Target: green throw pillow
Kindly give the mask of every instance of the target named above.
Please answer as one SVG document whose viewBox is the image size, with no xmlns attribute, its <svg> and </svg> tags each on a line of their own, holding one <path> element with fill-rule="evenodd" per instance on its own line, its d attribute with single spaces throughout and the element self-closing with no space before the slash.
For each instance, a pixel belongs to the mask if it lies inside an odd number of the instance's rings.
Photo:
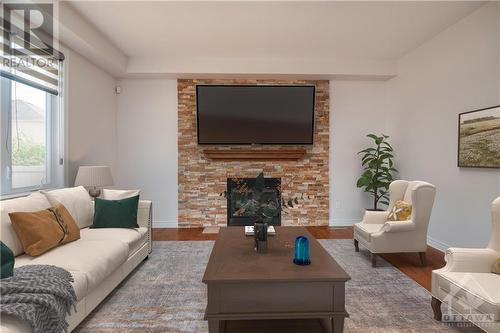
<svg viewBox="0 0 500 333">
<path fill-rule="evenodd" d="M 1 252 L 0 255 L 1 266 L 0 271 L 0 277 L 1 279 L 11 277 L 13 274 L 14 263 L 15 259 L 14 260 L 14 255 L 10 248 L 2 242 L 0 241 Z"/>
<path fill-rule="evenodd" d="M 92 228 L 138 228 L 137 219 L 139 196 L 132 197 L 119 200 L 108 200 L 97 198 L 95 200 L 95 210 Z"/>
</svg>

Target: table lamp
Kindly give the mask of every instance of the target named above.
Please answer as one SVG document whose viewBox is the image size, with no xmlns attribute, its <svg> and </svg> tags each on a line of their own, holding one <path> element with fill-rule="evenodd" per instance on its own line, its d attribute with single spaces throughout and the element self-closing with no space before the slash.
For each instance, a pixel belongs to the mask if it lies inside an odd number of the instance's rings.
<svg viewBox="0 0 500 333">
<path fill-rule="evenodd" d="M 99 196 L 101 192 L 101 187 L 113 185 L 114 184 L 111 172 L 111 168 L 108 166 L 80 166 L 75 180 L 75 186 L 83 186 L 87 188 L 91 197 L 95 198 Z"/>
</svg>

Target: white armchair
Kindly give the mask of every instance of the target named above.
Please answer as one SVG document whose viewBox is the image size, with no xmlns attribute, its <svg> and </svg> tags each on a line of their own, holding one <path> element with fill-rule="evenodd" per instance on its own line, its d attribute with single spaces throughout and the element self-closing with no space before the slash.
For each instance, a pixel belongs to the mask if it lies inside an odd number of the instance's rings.
<svg viewBox="0 0 500 333">
<path fill-rule="evenodd" d="M 435 186 L 426 182 L 420 181 L 414 181 L 396 180 L 390 184 L 389 191 L 390 200 L 388 210 L 386 211 L 366 211 L 362 221 L 354 225 L 354 243 L 356 252 L 359 252 L 359 242 L 371 252 L 372 267 L 376 267 L 376 253 L 389 253 L 418 252 L 423 265 L 425 265 L 425 255 L 427 247 L 427 231 L 436 191 Z M 387 221 L 387 216 L 397 200 L 404 200 L 412 205 L 412 214 L 410 220 L 404 221 Z"/>
<path fill-rule="evenodd" d="M 445 303 L 450 314 L 454 312 L 461 314 L 463 317 L 446 316 L 445 320 L 468 320 L 488 332 L 500 332 L 500 275 L 491 272 L 493 265 L 500 256 L 500 196 L 492 204 L 492 230 L 491 237 L 488 247 L 480 249 L 466 248 L 449 248 L 445 255 L 446 266 L 432 272 L 432 304 L 435 320 L 442 320 L 441 304 Z"/>
</svg>

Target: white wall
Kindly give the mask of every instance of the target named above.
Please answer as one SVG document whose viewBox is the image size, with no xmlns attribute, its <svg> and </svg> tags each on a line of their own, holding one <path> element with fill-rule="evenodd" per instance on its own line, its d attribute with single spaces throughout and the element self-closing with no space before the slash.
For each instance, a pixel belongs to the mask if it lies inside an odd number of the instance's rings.
<svg viewBox="0 0 500 333">
<path fill-rule="evenodd" d="M 387 82 L 341 81 L 330 81 L 330 168 L 329 172 L 330 180 L 330 226 L 351 225 L 360 221 L 364 212 L 364 208 L 372 208 L 371 197 L 356 187 L 356 182 L 362 172 L 361 161 L 357 152 L 371 145 L 372 140 L 366 137 L 367 133 L 385 134 L 390 135 L 388 123 L 390 113 L 387 107 Z M 392 136 L 389 140 L 393 140 Z"/>
<path fill-rule="evenodd" d="M 79 165 L 110 165 L 115 172 L 116 152 L 116 115 L 117 109 L 116 96 L 114 92 L 115 86 L 115 79 L 77 53 L 69 50 L 65 50 L 66 59 L 64 63 L 66 67 L 65 74 L 65 79 L 67 138 L 67 185 L 73 186 Z"/>
<path fill-rule="evenodd" d="M 457 167 L 457 113 L 500 104 L 500 3 L 489 3 L 399 60 L 399 76 L 388 83 L 391 94 L 390 101 L 396 120 L 394 131 L 399 155 L 399 165 L 402 178 L 427 180 L 437 186 L 437 195 L 431 220 L 429 235 L 432 244 L 439 247 L 456 246 L 485 246 L 490 236 L 490 202 L 500 194 L 500 169 L 473 169 Z"/>
<path fill-rule="evenodd" d="M 177 226 L 177 84 L 176 80 L 156 79 L 129 79 L 119 82 L 122 91 L 118 98 L 117 137 L 117 166 L 115 174 L 116 188 L 129 189 L 142 189 L 141 198 L 153 200 L 154 222 L 154 227 L 166 227 Z"/>
<path fill-rule="evenodd" d="M 330 225 L 348 225 L 360 220 L 363 208 L 370 204 L 369 198 L 354 186 L 360 171 L 360 162 L 356 152 L 365 147 L 368 142 L 363 136 L 368 132 L 384 132 L 391 136 L 391 141 L 395 147 L 400 178 L 426 180 L 435 184 L 438 190 L 429 231 L 429 241 L 431 245 L 443 249 L 452 246 L 484 246 L 489 239 L 491 222 L 489 207 L 492 200 L 500 194 L 500 169 L 469 169 L 457 167 L 457 113 L 500 104 L 500 3 L 488 3 L 400 59 L 398 63 L 398 76 L 390 81 L 382 82 L 331 81 L 331 93 L 330 216 Z"/>
<path fill-rule="evenodd" d="M 177 101 L 176 80 L 155 79 L 139 80 L 131 79 L 117 82 L 114 78 L 72 50 L 65 49 L 66 61 L 65 81 L 66 89 L 67 128 L 68 186 L 73 186 L 79 165 L 111 165 L 115 183 L 114 188 L 125 189 L 142 189 L 141 198 L 152 200 L 154 204 L 154 223 L 156 227 L 177 226 Z M 117 83 L 122 87 L 122 94 L 116 95 L 115 90 Z"/>
</svg>

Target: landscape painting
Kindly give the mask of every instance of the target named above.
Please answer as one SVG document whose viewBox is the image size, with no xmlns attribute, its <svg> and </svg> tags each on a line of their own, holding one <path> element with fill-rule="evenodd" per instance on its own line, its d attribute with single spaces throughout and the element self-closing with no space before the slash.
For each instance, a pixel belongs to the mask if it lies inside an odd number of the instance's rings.
<svg viewBox="0 0 500 333">
<path fill-rule="evenodd" d="M 458 163 L 458 167 L 473 167 L 500 168 L 500 106 L 493 107 L 462 113 L 459 116 L 459 134 Z"/>
</svg>

